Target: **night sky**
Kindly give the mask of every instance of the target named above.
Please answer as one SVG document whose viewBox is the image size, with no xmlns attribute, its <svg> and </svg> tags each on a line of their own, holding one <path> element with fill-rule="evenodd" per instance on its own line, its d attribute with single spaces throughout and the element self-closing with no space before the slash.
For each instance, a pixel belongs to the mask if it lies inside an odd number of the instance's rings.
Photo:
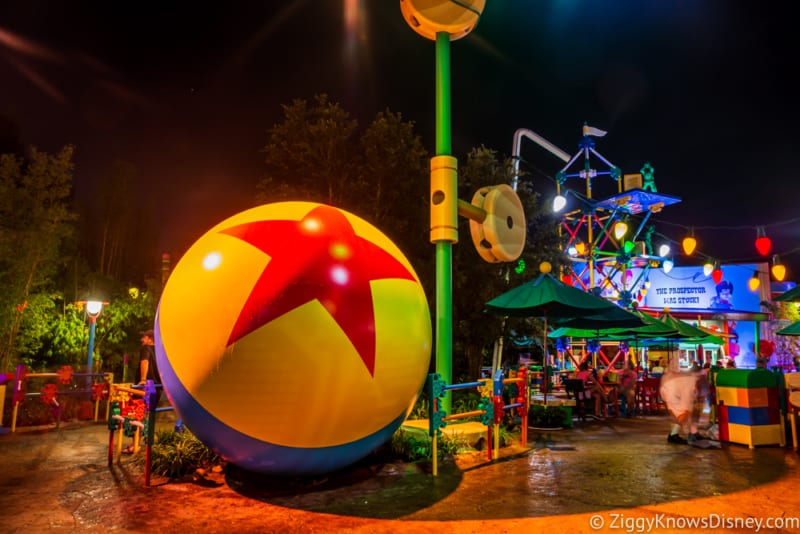
<svg viewBox="0 0 800 534">
<path fill-rule="evenodd" d="M 434 45 L 411 30 L 400 15 L 399 0 L 298 0 L 212 4 L 185 2 L 55 2 L 32 0 L 0 4 L 0 112 L 18 125 L 23 143 L 52 153 L 68 143 L 76 145 L 78 194 L 86 200 L 115 159 L 132 162 L 139 170 L 142 191 L 156 199 L 163 216 L 163 250 L 179 257 L 197 237 L 222 219 L 252 205 L 269 127 L 282 120 L 282 104 L 326 92 L 364 125 L 386 107 L 414 121 L 427 149 L 434 150 Z M 596 141 L 598 153 L 627 173 L 637 173 L 646 161 L 653 164 L 658 191 L 683 199 L 652 218 L 658 232 L 679 242 L 692 226 L 702 252 L 727 263 L 759 260 L 753 244 L 758 227 L 763 227 L 793 279 L 800 279 L 800 183 L 796 177 L 800 125 L 795 74 L 799 49 L 786 2 L 673 1 L 489 0 L 477 29 L 452 45 L 453 153 L 462 159 L 470 148 L 483 144 L 508 157 L 516 129 L 530 129 L 572 155 L 576 152 L 584 121 L 609 133 Z M 554 193 L 552 178 L 564 163 L 533 143 L 523 141 L 523 169 L 531 171 L 534 187 L 547 197 Z M 594 183 L 598 196 L 613 192 L 609 178 Z M 348 5 L 357 7 L 357 15 L 346 25 L 344 14 Z M 567 187 L 584 190 L 584 182 L 568 181 Z M 677 255 L 676 264 L 701 263 Z"/>
</svg>

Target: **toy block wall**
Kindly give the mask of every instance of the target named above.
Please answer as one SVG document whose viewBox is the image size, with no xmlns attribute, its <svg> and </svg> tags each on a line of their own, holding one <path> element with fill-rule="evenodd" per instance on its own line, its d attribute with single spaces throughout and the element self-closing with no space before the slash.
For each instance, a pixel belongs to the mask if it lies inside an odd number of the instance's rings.
<svg viewBox="0 0 800 534">
<path fill-rule="evenodd" d="M 784 444 L 785 439 L 781 419 L 778 384 L 775 373 L 762 369 L 724 369 L 715 374 L 716 387 L 717 419 L 719 427 L 720 440 L 747 445 L 752 448 L 757 445 Z"/>
</svg>

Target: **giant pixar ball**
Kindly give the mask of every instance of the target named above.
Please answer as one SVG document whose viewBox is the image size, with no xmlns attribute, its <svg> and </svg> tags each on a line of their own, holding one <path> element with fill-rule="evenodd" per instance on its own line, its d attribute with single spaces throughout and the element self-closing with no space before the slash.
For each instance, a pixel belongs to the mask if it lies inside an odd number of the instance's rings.
<svg viewBox="0 0 800 534">
<path fill-rule="evenodd" d="M 198 239 L 176 265 L 164 289 L 157 312 L 155 337 L 157 362 L 167 396 L 188 429 L 224 459 L 247 470 L 270 474 L 305 475 L 327 473 L 354 463 L 388 440 L 411 411 L 428 373 L 431 350 L 431 320 L 426 298 L 416 273 L 401 251 L 380 231 L 357 216 L 331 206 L 305 202 L 281 202 L 253 208 L 226 219 Z"/>
</svg>

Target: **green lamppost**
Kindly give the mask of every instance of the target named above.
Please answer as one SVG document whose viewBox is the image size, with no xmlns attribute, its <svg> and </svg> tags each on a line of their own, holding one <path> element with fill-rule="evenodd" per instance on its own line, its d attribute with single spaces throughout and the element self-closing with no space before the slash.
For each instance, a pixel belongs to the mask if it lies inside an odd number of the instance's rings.
<svg viewBox="0 0 800 534">
<path fill-rule="evenodd" d="M 485 0 L 444 1 L 440 0 L 400 0 L 401 13 L 411 28 L 420 35 L 436 42 L 436 94 L 435 156 L 431 159 L 430 208 L 431 223 L 430 240 L 435 245 L 436 275 L 435 351 L 436 369 L 447 384 L 452 383 L 452 244 L 458 242 L 457 160 L 451 154 L 450 41 L 464 37 L 476 26 L 485 6 Z M 450 413 L 450 395 L 443 399 L 442 409 Z"/>
</svg>

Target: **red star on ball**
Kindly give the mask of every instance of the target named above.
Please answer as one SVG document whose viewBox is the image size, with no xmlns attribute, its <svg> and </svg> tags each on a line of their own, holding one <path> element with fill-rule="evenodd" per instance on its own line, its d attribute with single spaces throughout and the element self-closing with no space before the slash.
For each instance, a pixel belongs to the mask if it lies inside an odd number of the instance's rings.
<svg viewBox="0 0 800 534">
<path fill-rule="evenodd" d="M 370 281 L 389 278 L 414 280 L 412 273 L 393 256 L 373 243 L 357 235 L 344 214 L 333 207 L 317 206 L 299 221 L 287 220 L 257 221 L 225 229 L 222 233 L 241 239 L 267 254 L 270 259 L 253 288 L 235 324 L 228 341 L 229 345 L 263 325 L 316 298 L 337 322 L 354 346 L 371 375 L 374 376 L 375 354 L 375 320 Z"/>
</svg>

